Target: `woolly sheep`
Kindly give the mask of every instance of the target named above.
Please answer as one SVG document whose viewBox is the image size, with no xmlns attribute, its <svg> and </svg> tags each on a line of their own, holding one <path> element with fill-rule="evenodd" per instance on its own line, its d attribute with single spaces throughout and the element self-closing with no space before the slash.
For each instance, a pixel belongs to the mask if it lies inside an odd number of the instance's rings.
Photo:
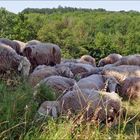
<svg viewBox="0 0 140 140">
<path fill-rule="evenodd" d="M 140 67 L 138 66 L 129 66 L 124 65 L 120 66 L 107 68 L 104 68 L 101 72 L 102 75 L 112 76 L 117 79 L 120 83 L 128 77 L 140 77 Z"/>
<path fill-rule="evenodd" d="M 36 40 L 31 40 L 27 42 L 26 41 L 26 46 L 32 45 L 36 45 L 42 43 L 40 41 Z"/>
<path fill-rule="evenodd" d="M 17 71 L 20 71 L 23 75 L 24 76 L 28 76 L 30 68 L 30 64 L 31 65 L 29 61 L 28 61 L 26 57 L 21 56 L 16 53 L 14 49 L 13 49 L 7 45 L 0 43 L 0 70 L 1 72 L 5 72 L 5 71 L 13 69 Z"/>
<path fill-rule="evenodd" d="M 136 55 L 131 55 L 122 57 L 121 59 L 116 62 L 117 63 L 112 64 L 112 66 L 126 65 L 135 65 L 140 66 L 140 55 L 138 54 L 134 54 Z"/>
<path fill-rule="evenodd" d="M 36 85 L 35 89 L 37 89 L 37 88 L 41 86 L 39 85 L 46 85 L 52 88 L 53 92 L 54 91 L 56 95 L 56 97 L 58 97 L 63 94 L 66 90 L 68 90 L 73 87 L 74 83 L 75 85 L 75 80 L 73 80 L 73 79 L 60 76 L 50 76 L 42 80 Z"/>
<path fill-rule="evenodd" d="M 9 46 L 15 50 L 19 55 L 21 51 L 20 50 L 20 46 L 17 42 L 4 38 L 0 38 L 0 43 L 2 43 Z"/>
<path fill-rule="evenodd" d="M 95 58 L 91 57 L 93 56 L 87 55 L 83 55 L 83 57 L 82 55 L 80 59 L 64 59 L 64 57 L 61 61 L 61 63 L 72 63 L 70 62 L 74 63 L 78 63 L 89 64 L 95 67 L 96 65 Z"/>
<path fill-rule="evenodd" d="M 41 44 L 31 45 L 27 46 L 23 51 L 23 55 L 27 57 L 31 63 L 32 67 L 32 69 L 33 69 L 39 65 L 49 65 L 54 66 L 52 65 L 59 64 L 61 61 L 61 52 L 59 46 L 55 45 L 56 44 L 46 43 L 39 43 Z"/>
<path fill-rule="evenodd" d="M 118 92 L 120 96 L 121 96 L 125 99 L 130 99 L 131 100 L 136 99 L 134 100 L 139 99 L 140 99 L 140 77 L 129 77 L 125 79 L 118 88 Z"/>
<path fill-rule="evenodd" d="M 80 63 L 69 62 L 65 62 L 67 63 L 62 63 L 59 65 L 63 65 L 68 66 L 74 75 L 74 77 L 77 77 L 78 76 L 80 80 L 83 76 L 84 75 L 88 75 L 89 74 L 90 76 L 90 73 L 95 74 L 99 72 L 100 71 L 99 68 L 95 67 L 91 66 L 93 65 Z"/>
<path fill-rule="evenodd" d="M 93 119 L 97 121 L 106 123 L 107 121 L 110 122 L 114 122 L 116 117 L 117 117 L 120 115 L 121 111 L 121 101 L 118 95 L 115 93 L 110 94 L 110 93 L 93 90 L 85 89 L 81 89 L 83 90 L 77 90 L 69 91 L 65 94 L 62 97 L 59 101 L 53 102 L 49 102 L 47 101 L 42 104 L 38 110 L 39 114 L 50 115 L 51 115 L 55 114 L 54 118 L 55 117 L 62 114 L 69 114 L 70 111 L 72 115 L 73 114 L 78 113 L 83 113 L 83 119 L 86 120 L 91 120 Z"/>
<path fill-rule="evenodd" d="M 96 67 L 96 63 L 95 58 L 91 57 L 93 56 L 87 55 L 83 55 L 79 60 L 79 62 L 84 63 L 91 64 L 91 65 Z"/>
<path fill-rule="evenodd" d="M 115 92 L 116 87 L 118 83 L 118 81 L 113 77 L 96 74 L 92 74 L 94 75 L 91 75 L 85 78 L 79 80 L 74 87 L 75 88 L 79 87 L 77 88 L 82 89 L 87 89 L 85 88 L 89 89 L 102 90 L 109 90 L 109 92 Z"/>
<path fill-rule="evenodd" d="M 119 54 L 114 53 L 112 54 L 111 54 L 104 58 L 99 61 L 98 65 L 99 67 L 104 66 L 108 64 L 112 64 L 116 62 L 123 57 Z"/>
<path fill-rule="evenodd" d="M 29 79 L 29 84 L 30 82 L 31 86 L 35 86 L 35 85 L 45 78 L 46 78 L 53 75 L 58 75 L 71 78 L 73 77 L 73 74 L 69 68 L 70 67 L 62 66 L 57 65 L 56 67 L 52 67 L 44 65 L 40 65 L 30 74 Z"/>
<path fill-rule="evenodd" d="M 23 42 L 18 40 L 14 40 L 12 41 L 18 43 L 19 47 L 20 51 L 19 49 L 19 54 L 22 55 L 23 51 L 26 46 L 26 43 Z"/>
</svg>

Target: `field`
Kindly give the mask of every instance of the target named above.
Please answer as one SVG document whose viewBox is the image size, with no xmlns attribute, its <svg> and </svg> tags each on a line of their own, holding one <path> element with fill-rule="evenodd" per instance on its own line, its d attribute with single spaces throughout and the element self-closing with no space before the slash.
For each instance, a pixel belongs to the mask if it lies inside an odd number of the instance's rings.
<svg viewBox="0 0 140 140">
<path fill-rule="evenodd" d="M 28 140 L 35 139 L 39 140 L 66 139 L 87 139 L 108 140 L 106 139 L 113 140 L 115 139 L 120 140 L 130 140 L 134 139 L 136 140 L 140 139 L 140 101 L 134 102 L 122 101 L 127 110 L 127 114 L 124 120 L 120 120 L 119 124 L 111 127 L 103 125 L 98 125 L 93 122 L 88 122 L 85 124 L 75 124 L 74 118 L 68 119 L 66 115 L 56 119 L 52 119 L 51 117 L 46 118 L 38 117 L 36 113 L 38 108 L 38 104 L 33 98 L 33 90 L 26 81 L 17 76 L 13 76 L 9 78 L 4 77 L 1 78 L 0 85 L 0 139 L 9 140 L 21 139 Z"/>
</svg>

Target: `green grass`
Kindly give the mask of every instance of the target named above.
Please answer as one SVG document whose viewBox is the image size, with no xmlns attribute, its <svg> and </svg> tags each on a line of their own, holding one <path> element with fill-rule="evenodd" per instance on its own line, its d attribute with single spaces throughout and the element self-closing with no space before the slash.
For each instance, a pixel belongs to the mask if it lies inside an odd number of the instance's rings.
<svg viewBox="0 0 140 140">
<path fill-rule="evenodd" d="M 115 140 L 113 139 L 122 140 L 140 140 L 140 101 L 136 101 L 132 103 L 127 101 L 123 102 L 123 103 L 127 110 L 127 114 L 126 118 L 117 125 L 111 127 L 95 125 L 94 123 L 89 123 L 76 125 L 72 119 L 67 119 L 64 115 L 60 118 L 54 119 L 50 118 L 46 118 L 36 119 L 36 112 L 38 108 L 38 104 L 33 97 L 33 90 L 26 81 L 23 80 L 18 77 L 14 78 L 15 81 L 10 83 L 5 80 L 0 80 L 0 139 L 9 140 L 21 139 L 26 140 L 58 140 L 63 139 L 67 140 L 74 139 L 81 140 L 85 139 L 89 140 L 90 139 L 95 140 L 93 139 L 100 140 Z M 50 90 L 46 87 L 42 87 L 41 91 L 50 94 Z M 53 100 L 53 96 L 50 95 L 46 97 Z"/>
</svg>

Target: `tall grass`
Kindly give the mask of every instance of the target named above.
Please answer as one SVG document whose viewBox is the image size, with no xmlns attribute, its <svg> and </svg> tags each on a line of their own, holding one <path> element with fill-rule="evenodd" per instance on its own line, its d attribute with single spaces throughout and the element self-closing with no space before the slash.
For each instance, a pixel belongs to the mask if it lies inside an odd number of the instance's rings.
<svg viewBox="0 0 140 140">
<path fill-rule="evenodd" d="M 88 139 L 105 140 L 115 140 L 113 139 L 122 140 L 139 140 L 140 138 L 140 101 L 134 102 L 131 103 L 127 101 L 123 102 L 123 104 L 127 110 L 126 116 L 124 120 L 120 120 L 119 124 L 111 127 L 96 124 L 92 122 L 88 122 L 85 124 L 76 124 L 73 119 L 67 119 L 64 115 L 56 119 L 52 119 L 51 117 L 36 119 L 36 113 L 38 108 L 38 104 L 36 102 L 33 97 L 33 90 L 27 82 L 18 77 L 17 76 L 11 84 L 5 80 L 0 80 L 0 139 L 15 140 L 15 139 L 34 140 L 58 140 L 62 139 L 66 140 L 73 139 L 81 140 L 85 139 L 90 140 Z M 46 93 L 50 94 L 52 92 L 47 87 L 43 87 L 39 90 L 41 94 L 42 93 L 46 94 Z M 53 96 L 50 95 L 46 97 L 53 100 Z"/>
</svg>

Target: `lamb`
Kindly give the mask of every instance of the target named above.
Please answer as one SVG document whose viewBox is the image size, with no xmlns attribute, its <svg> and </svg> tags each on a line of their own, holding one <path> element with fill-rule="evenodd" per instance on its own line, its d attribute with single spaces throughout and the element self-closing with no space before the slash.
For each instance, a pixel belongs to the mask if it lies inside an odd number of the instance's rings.
<svg viewBox="0 0 140 140">
<path fill-rule="evenodd" d="M 118 92 L 120 96 L 121 96 L 125 99 L 135 100 L 140 99 L 140 77 L 129 77 L 125 79 L 118 88 Z"/>
<path fill-rule="evenodd" d="M 114 53 L 112 54 L 111 54 L 104 58 L 99 61 L 98 65 L 99 67 L 104 66 L 108 64 L 112 64 L 116 62 L 122 58 L 123 57 L 119 54 Z"/>
<path fill-rule="evenodd" d="M 0 38 L 0 43 L 2 43 L 9 46 L 15 50 L 19 55 L 20 53 L 20 46 L 17 42 L 4 38 Z"/>
<path fill-rule="evenodd" d="M 90 64 L 95 67 L 96 67 L 96 63 L 95 58 L 91 57 L 93 56 L 87 55 L 83 55 L 79 60 L 79 62 L 84 63 Z"/>
<path fill-rule="evenodd" d="M 29 82 L 33 87 L 37 85 L 35 84 L 37 84 L 42 80 L 45 78 L 46 78 L 53 75 L 58 75 L 71 78 L 73 77 L 73 74 L 69 68 L 69 67 L 64 66 L 60 66 L 58 65 L 54 67 L 44 65 L 40 65 L 30 74 L 29 78 Z"/>
<path fill-rule="evenodd" d="M 102 90 L 109 90 L 109 92 L 115 92 L 118 82 L 114 77 L 106 76 L 97 74 L 93 74 L 93 75 L 87 77 L 79 80 L 74 87 L 76 90 L 77 86 L 79 89 L 87 89 L 85 88 L 89 89 Z"/>
<path fill-rule="evenodd" d="M 26 57 L 21 56 L 16 53 L 14 49 L 13 49 L 7 45 L 0 43 L 0 72 L 6 72 L 8 70 L 12 70 L 12 69 L 18 72 L 22 72 L 20 73 L 24 76 L 28 76 L 29 74 L 31 64 L 30 63 Z"/>
<path fill-rule="evenodd" d="M 26 56 L 29 60 L 31 62 L 32 68 L 33 69 L 39 65 L 49 65 L 53 66 L 60 63 L 61 61 L 61 52 L 59 46 L 55 45 L 56 44 L 46 43 L 41 43 L 39 44 L 26 46 L 26 47 L 23 51 L 23 56 Z"/>
<path fill-rule="evenodd" d="M 48 115 L 52 115 L 53 117 L 57 117 L 58 115 L 65 114 L 65 115 L 69 114 L 70 111 L 72 113 L 70 114 L 81 113 L 82 113 L 83 116 L 82 116 L 84 120 L 93 120 L 105 123 L 107 122 L 111 122 L 113 123 L 120 114 L 121 112 L 121 100 L 117 94 L 115 93 L 109 94 L 111 93 L 106 92 L 86 89 L 81 89 L 83 90 L 77 90 L 69 91 L 65 94 L 60 99 L 59 101 L 51 102 L 45 101 L 40 107 L 38 111 L 39 114 Z"/>
<path fill-rule="evenodd" d="M 66 90 L 68 90 L 72 88 L 76 81 L 70 78 L 68 78 L 60 76 L 50 76 L 42 80 L 36 85 L 35 89 L 38 89 L 38 87 L 40 87 L 42 85 L 46 85 L 50 87 L 55 92 L 55 96 L 58 97 L 63 94 Z M 35 90 L 36 93 L 37 90 Z"/>
</svg>

